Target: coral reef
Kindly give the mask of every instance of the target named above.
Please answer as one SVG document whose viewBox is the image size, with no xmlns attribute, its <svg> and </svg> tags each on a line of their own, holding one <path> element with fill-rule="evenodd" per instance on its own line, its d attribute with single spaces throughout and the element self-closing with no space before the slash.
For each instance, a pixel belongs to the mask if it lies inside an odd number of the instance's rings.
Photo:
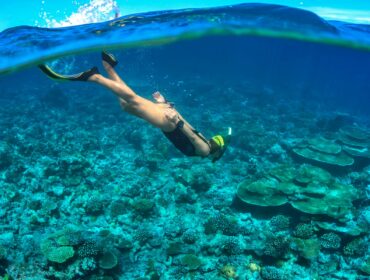
<svg viewBox="0 0 370 280">
<path fill-rule="evenodd" d="M 225 116 L 218 118 L 219 103 L 199 95 L 196 104 L 211 104 L 201 115 L 194 109 L 198 106 L 183 106 L 189 114 L 191 123 L 199 124 L 199 130 L 206 135 L 213 135 L 223 125 L 237 127 L 232 144 L 221 161 L 214 164 L 205 159 L 185 158 L 163 140 L 159 131 L 143 125 L 142 121 L 120 113 L 112 101 L 107 101 L 104 92 L 98 92 L 88 101 L 83 96 L 76 94 L 68 106 L 57 106 L 51 95 L 39 102 L 37 95 L 25 105 L 22 101 L 0 113 L 0 122 L 5 128 L 0 132 L 4 140 L 0 141 L 1 224 L 0 243 L 0 275 L 8 275 L 8 279 L 55 280 L 89 279 L 94 280 L 145 279 L 271 279 L 351 279 L 355 276 L 367 278 L 370 274 L 369 246 L 370 212 L 368 201 L 370 197 L 370 167 L 365 149 L 370 146 L 367 126 L 348 125 L 325 131 L 325 126 L 318 131 L 314 120 L 317 112 L 301 112 L 283 104 L 273 106 L 259 102 L 257 96 L 251 97 L 249 112 L 239 102 L 225 101 Z M 255 92 L 242 82 L 227 89 L 234 96 L 242 98 L 245 91 Z M 184 97 L 194 90 L 174 84 L 170 84 L 171 91 L 183 93 L 172 98 L 184 98 L 183 103 L 191 102 Z M 343 168 L 344 158 L 354 160 L 351 169 Z M 220 95 L 222 90 L 210 83 L 203 88 L 210 88 Z M 310 151 L 305 157 L 296 157 L 298 149 Z M 53 110 L 44 109 L 52 103 Z M 72 99 L 67 93 L 63 98 Z"/>
</svg>

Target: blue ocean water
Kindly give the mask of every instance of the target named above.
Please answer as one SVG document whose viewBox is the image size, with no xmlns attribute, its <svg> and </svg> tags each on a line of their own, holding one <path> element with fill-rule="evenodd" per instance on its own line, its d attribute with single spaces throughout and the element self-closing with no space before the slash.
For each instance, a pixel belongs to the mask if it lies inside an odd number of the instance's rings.
<svg viewBox="0 0 370 280">
<path fill-rule="evenodd" d="M 0 32 L 0 103 L 0 176 L 1 192 L 0 275 L 6 279 L 368 279 L 370 273 L 369 242 L 370 216 L 370 141 L 369 82 L 370 51 L 369 26 L 327 21 L 310 12 L 276 5 L 246 4 L 221 8 L 156 12 L 129 16 L 103 23 L 55 29 L 17 27 Z M 208 159 L 184 157 L 156 128 L 122 111 L 114 95 L 106 89 L 92 83 L 51 81 L 35 66 L 44 62 L 62 74 L 77 73 L 97 65 L 103 74 L 100 55 L 101 50 L 111 50 L 120 62 L 115 69 L 137 94 L 149 99 L 158 89 L 191 124 L 208 138 L 232 126 L 232 140 L 223 157 L 215 164 Z"/>
</svg>

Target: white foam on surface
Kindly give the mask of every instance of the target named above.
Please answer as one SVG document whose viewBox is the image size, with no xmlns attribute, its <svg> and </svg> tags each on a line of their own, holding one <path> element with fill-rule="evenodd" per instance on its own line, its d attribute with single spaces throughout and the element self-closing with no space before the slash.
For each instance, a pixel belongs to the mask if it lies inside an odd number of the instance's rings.
<svg viewBox="0 0 370 280">
<path fill-rule="evenodd" d="M 117 2 L 114 0 L 90 0 L 88 4 L 81 5 L 77 2 L 75 2 L 76 7 L 78 7 L 76 12 L 73 12 L 69 15 L 65 15 L 65 18 L 61 20 L 57 20 L 54 16 L 49 13 L 43 8 L 40 13 L 40 20 L 35 25 L 42 27 L 55 28 L 72 26 L 77 25 L 101 22 L 113 19 L 119 16 L 119 10 Z M 43 6 L 45 5 L 45 1 L 42 1 Z"/>
</svg>

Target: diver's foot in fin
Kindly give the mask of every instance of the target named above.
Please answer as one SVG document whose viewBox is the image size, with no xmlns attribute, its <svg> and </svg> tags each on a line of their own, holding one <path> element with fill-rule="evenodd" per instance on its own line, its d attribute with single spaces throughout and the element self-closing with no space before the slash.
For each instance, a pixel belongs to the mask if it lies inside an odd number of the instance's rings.
<svg viewBox="0 0 370 280">
<path fill-rule="evenodd" d="M 100 74 L 100 73 L 97 67 L 95 65 L 94 67 L 84 72 L 80 73 L 79 77 L 77 77 L 77 78 L 73 80 L 76 81 L 88 81 L 91 76 L 98 74 Z"/>
<path fill-rule="evenodd" d="M 48 66 L 44 64 L 42 64 L 38 66 L 41 70 L 43 72 L 49 77 L 52 79 L 56 80 L 67 81 L 88 81 L 89 78 L 95 74 L 99 74 L 99 71 L 97 67 L 94 67 L 86 71 L 77 74 L 71 75 L 62 75 L 54 71 Z"/>
<path fill-rule="evenodd" d="M 114 55 L 110 53 L 108 53 L 104 51 L 102 53 L 102 60 L 107 63 L 113 68 L 118 64 L 118 62 Z"/>
</svg>

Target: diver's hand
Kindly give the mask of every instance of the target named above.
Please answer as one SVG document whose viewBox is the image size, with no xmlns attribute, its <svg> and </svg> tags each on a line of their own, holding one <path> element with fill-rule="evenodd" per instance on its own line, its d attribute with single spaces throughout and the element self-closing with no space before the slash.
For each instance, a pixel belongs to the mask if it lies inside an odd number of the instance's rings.
<svg viewBox="0 0 370 280">
<path fill-rule="evenodd" d="M 158 91 L 157 91 L 153 93 L 152 96 L 157 103 L 166 103 L 166 100 L 162 94 Z"/>
</svg>

